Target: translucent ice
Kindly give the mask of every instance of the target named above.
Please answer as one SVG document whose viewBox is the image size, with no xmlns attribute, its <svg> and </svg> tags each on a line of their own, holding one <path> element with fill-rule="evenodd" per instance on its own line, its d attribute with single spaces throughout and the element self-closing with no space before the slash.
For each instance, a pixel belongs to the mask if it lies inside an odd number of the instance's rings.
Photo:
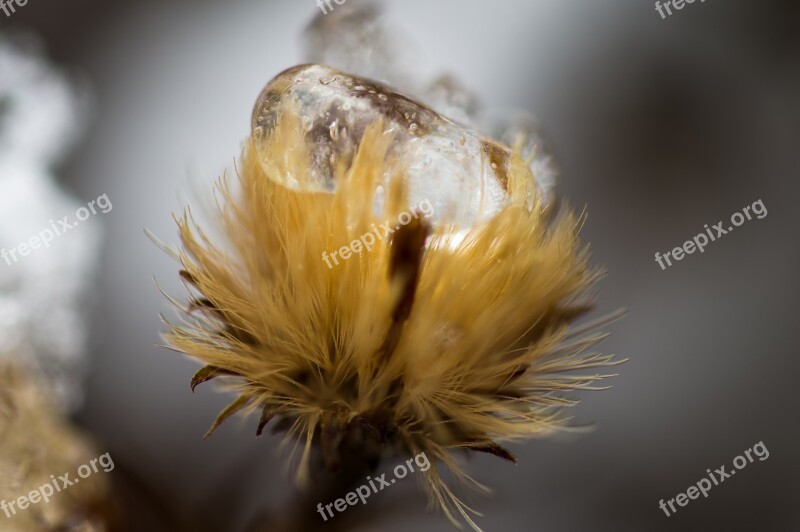
<svg viewBox="0 0 800 532">
<path fill-rule="evenodd" d="M 370 78 L 387 84 L 438 112 L 508 146 L 515 146 L 522 140 L 522 155 L 531 161 L 530 165 L 545 203 L 555 206 L 557 201 L 556 188 L 559 170 L 556 158 L 552 156 L 534 117 L 522 109 L 499 110 L 482 106 L 478 95 L 451 73 L 436 74 L 432 80 L 417 67 L 423 60 L 421 49 L 415 46 L 387 14 L 382 3 L 370 0 L 351 0 L 329 12 L 319 12 L 307 29 L 304 36 L 307 62 L 324 64 L 360 77 Z"/>
<path fill-rule="evenodd" d="M 394 136 L 388 160 L 397 161 L 407 173 L 411 205 L 417 205 L 426 199 L 434 205 L 433 221 L 446 220 L 460 226 L 471 226 L 490 217 L 506 205 L 509 197 L 506 190 L 512 155 L 509 148 L 447 118 L 427 107 L 380 84 L 319 65 L 304 65 L 289 69 L 272 80 L 261 93 L 254 109 L 252 121 L 253 135 L 263 165 L 268 166 L 261 143 L 275 127 L 278 117 L 286 113 L 296 114 L 303 123 L 310 149 L 312 175 L 303 177 L 308 181 L 301 186 L 296 176 L 275 176 L 287 186 L 299 189 L 305 187 L 320 191 L 331 191 L 335 189 L 333 168 L 340 162 L 350 163 L 367 126 L 381 119 Z M 387 172 L 383 183 L 387 185 L 391 172 Z"/>
</svg>

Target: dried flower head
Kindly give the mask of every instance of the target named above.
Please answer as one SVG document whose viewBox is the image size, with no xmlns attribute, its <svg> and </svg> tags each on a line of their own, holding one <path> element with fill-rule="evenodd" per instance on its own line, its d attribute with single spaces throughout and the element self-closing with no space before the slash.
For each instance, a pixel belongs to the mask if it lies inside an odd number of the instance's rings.
<svg viewBox="0 0 800 532">
<path fill-rule="evenodd" d="M 527 162 L 515 155 L 503 164 L 508 203 L 490 219 L 467 229 L 418 217 L 367 249 L 329 268 L 322 254 L 339 249 L 413 208 L 405 167 L 393 147 L 398 132 L 378 119 L 362 129 L 352 160 L 331 165 L 336 190 L 311 192 L 283 186 L 289 176 L 302 182 L 310 174 L 314 148 L 301 116 L 287 108 L 274 117 L 273 127 L 247 140 L 238 170 L 240 189 L 221 179 L 219 215 L 226 243 L 215 243 L 199 228 L 188 211 L 179 219 L 181 275 L 194 295 L 181 323 L 170 324 L 166 339 L 170 347 L 205 364 L 192 380 L 192 387 L 217 377 L 227 377 L 238 396 L 218 417 L 208 434 L 235 412 L 260 412 L 259 435 L 271 419 L 304 447 L 297 474 L 306 477 L 312 445 L 318 445 L 325 462 L 332 470 L 356 454 L 373 466 L 390 449 L 426 454 L 460 479 L 477 486 L 457 464 L 454 450 L 484 451 L 514 461 L 503 442 L 548 434 L 564 426 L 560 408 L 574 403 L 560 394 L 567 390 L 588 389 L 603 376 L 570 373 L 614 364 L 611 356 L 584 353 L 603 336 L 589 329 L 570 331 L 569 324 L 589 308 L 582 296 L 599 275 L 587 266 L 587 253 L 577 238 L 581 220 L 566 210 L 555 218 L 542 201 Z M 436 464 L 425 473 L 423 486 L 455 525 L 459 515 L 477 530 L 469 509 L 443 480 Z"/>
<path fill-rule="evenodd" d="M 55 492 L 49 502 L 40 501 L 25 508 L 13 506 L 14 501 L 29 494 L 31 490 L 53 483 L 53 474 L 71 473 L 74 480 L 76 470 L 98 454 L 94 444 L 65 418 L 52 395 L 52 390 L 40 374 L 14 354 L 0 353 L 0 500 L 4 506 L 0 514 L 1 529 L 5 532 L 23 532 L 47 530 L 78 530 L 88 532 L 102 532 L 111 526 L 110 518 L 111 486 L 103 475 L 92 475 L 62 491 Z"/>
</svg>

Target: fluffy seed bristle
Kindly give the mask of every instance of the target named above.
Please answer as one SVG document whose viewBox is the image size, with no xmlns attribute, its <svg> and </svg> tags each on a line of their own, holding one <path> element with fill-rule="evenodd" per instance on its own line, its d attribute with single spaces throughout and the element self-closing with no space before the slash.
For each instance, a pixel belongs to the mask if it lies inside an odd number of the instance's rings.
<svg viewBox="0 0 800 532">
<path fill-rule="evenodd" d="M 528 165 L 515 158 L 507 182 L 512 203 L 484 225 L 470 229 L 465 237 L 444 226 L 432 228 L 422 217 L 372 247 L 330 268 L 321 256 L 346 245 L 411 208 L 402 174 L 393 175 L 382 214 L 374 211 L 376 185 L 385 170 L 391 137 L 378 122 L 366 131 L 351 167 L 339 166 L 334 194 L 299 192 L 278 185 L 280 174 L 308 175 L 308 155 L 302 127 L 293 117 L 283 117 L 266 144 L 267 166 L 258 163 L 252 139 L 246 143 L 239 173 L 241 188 L 236 192 L 223 179 L 219 189 L 224 200 L 219 214 L 226 239 L 223 248 L 210 240 L 186 213 L 180 220 L 182 276 L 196 296 L 181 323 L 171 325 L 166 337 L 169 345 L 206 365 L 192 380 L 192 388 L 216 377 L 232 377 L 238 397 L 219 417 L 208 433 L 236 411 L 260 412 L 259 434 L 271 419 L 288 428 L 288 436 L 305 445 L 297 475 L 305 478 L 311 444 L 318 444 L 330 469 L 337 469 L 343 454 L 357 452 L 373 465 L 389 447 L 413 453 L 425 452 L 434 464 L 423 476 L 430 497 L 458 527 L 458 515 L 477 530 L 469 509 L 442 480 L 436 462 L 449 468 L 457 478 L 477 486 L 454 461 L 453 450 L 484 451 L 514 462 L 501 443 L 546 434 L 565 426 L 559 409 L 572 403 L 561 392 L 589 388 L 603 376 L 571 373 L 615 364 L 613 357 L 585 352 L 603 336 L 596 334 L 569 340 L 569 324 L 589 309 L 582 296 L 599 275 L 587 266 L 588 255 L 577 239 L 581 220 L 564 211 L 555 219 L 537 199 Z"/>
</svg>

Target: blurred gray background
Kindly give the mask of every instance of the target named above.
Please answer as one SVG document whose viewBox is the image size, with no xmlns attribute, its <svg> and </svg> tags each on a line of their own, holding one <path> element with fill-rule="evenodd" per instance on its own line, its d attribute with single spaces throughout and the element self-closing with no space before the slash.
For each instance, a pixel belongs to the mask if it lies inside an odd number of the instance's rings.
<svg viewBox="0 0 800 532">
<path fill-rule="evenodd" d="M 488 108 L 520 107 L 538 115 L 562 163 L 561 195 L 590 214 L 583 235 L 608 275 L 600 286 L 599 313 L 625 307 L 630 314 L 615 325 L 602 350 L 630 357 L 610 391 L 582 395 L 583 402 L 574 412 L 577 422 L 597 424 L 592 433 L 511 446 L 520 461 L 516 467 L 492 457 L 473 457 L 468 471 L 495 490 L 492 498 L 471 497 L 486 531 L 800 531 L 797 482 L 800 466 L 798 415 L 798 284 L 797 207 L 800 167 L 800 4 L 786 0 L 696 2 L 663 21 L 650 1 L 616 0 L 406 0 L 389 4 L 389 14 L 422 60 L 420 71 L 450 70 L 478 93 Z M 112 453 L 130 530 L 242 531 L 260 512 L 278 512 L 293 495 L 274 436 L 254 439 L 255 420 L 228 423 L 206 442 L 200 438 L 228 398 L 208 387 L 191 394 L 188 384 L 197 364 L 156 346 L 166 303 L 153 284 L 154 275 L 170 293 L 181 294 L 176 265 L 143 236 L 145 226 L 170 243 L 178 240 L 170 213 L 181 209 L 195 183 L 211 183 L 237 156 L 248 130 L 251 107 L 262 86 L 276 73 L 301 61 L 301 31 L 318 10 L 313 0 L 167 1 L 35 0 L 1 23 L 0 30 L 29 30 L 40 34 L 52 60 L 92 87 L 94 102 L 88 137 L 61 172 L 64 186 L 83 202 L 107 193 L 115 208 L 100 220 L 108 230 L 93 311 L 92 369 L 86 405 L 77 419 Z M 364 511 L 373 518 L 351 528 L 360 531 L 450 531 L 443 516 L 428 515 L 412 480 L 372 497 Z M 653 259 L 760 198 L 770 212 L 662 272 Z M 770 452 L 769 460 L 753 464 L 669 518 L 658 507 L 658 500 L 671 498 L 761 440 Z"/>
</svg>

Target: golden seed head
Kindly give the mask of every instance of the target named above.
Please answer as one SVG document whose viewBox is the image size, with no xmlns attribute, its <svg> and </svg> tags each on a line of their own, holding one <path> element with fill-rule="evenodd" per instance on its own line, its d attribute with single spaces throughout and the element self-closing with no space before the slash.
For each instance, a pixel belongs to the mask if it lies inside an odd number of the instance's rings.
<svg viewBox="0 0 800 532">
<path fill-rule="evenodd" d="M 565 209 L 556 219 L 540 199 L 528 165 L 515 154 L 506 163 L 508 203 L 489 220 L 466 229 L 446 223 L 431 224 L 421 215 L 348 258 L 333 262 L 323 259 L 390 221 L 393 229 L 400 213 L 413 211 L 403 165 L 387 163 L 394 136 L 381 119 L 366 127 L 350 163 L 333 166 L 333 191 L 311 192 L 284 187 L 285 177 L 309 175 L 313 149 L 300 116 L 287 112 L 274 117 L 271 130 L 247 142 L 238 171 L 238 190 L 223 179 L 218 186 L 223 199 L 219 214 L 225 243 L 212 242 L 187 213 L 179 219 L 181 274 L 194 296 L 181 323 L 171 324 L 165 338 L 171 347 L 205 364 L 192 380 L 192 387 L 221 376 L 233 383 L 238 398 L 217 418 L 209 433 L 235 412 L 260 412 L 259 435 L 269 421 L 306 444 L 297 472 L 301 479 L 307 475 L 310 448 L 317 444 L 329 468 L 335 469 L 355 454 L 373 466 L 389 448 L 421 453 L 472 483 L 453 458 L 455 449 L 487 452 L 514 461 L 501 443 L 546 434 L 565 426 L 559 408 L 572 404 L 561 392 L 590 388 L 602 376 L 571 373 L 614 364 L 611 356 L 585 353 L 603 337 L 588 330 L 588 336 L 571 334 L 569 325 L 590 308 L 582 296 L 599 275 L 590 269 L 577 235 L 581 221 Z M 442 480 L 435 464 L 424 474 L 426 490 L 455 524 L 457 513 L 476 529 L 467 508 Z M 376 204 L 379 189 L 385 197 Z"/>
</svg>

